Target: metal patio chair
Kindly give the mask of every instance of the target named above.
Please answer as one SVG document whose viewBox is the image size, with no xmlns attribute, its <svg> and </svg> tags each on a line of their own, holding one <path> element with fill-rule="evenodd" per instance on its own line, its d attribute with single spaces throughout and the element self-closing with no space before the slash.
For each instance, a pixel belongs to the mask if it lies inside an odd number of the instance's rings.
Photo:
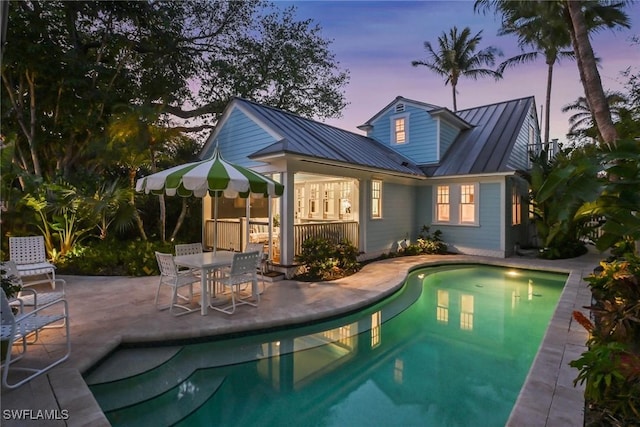
<svg viewBox="0 0 640 427">
<path fill-rule="evenodd" d="M 230 289 L 231 298 L 231 305 L 220 307 L 210 305 L 210 308 L 228 314 L 233 314 L 237 306 L 246 304 L 257 308 L 260 299 L 260 295 L 258 291 L 257 274 L 257 266 L 260 259 L 260 253 L 256 251 L 250 252 L 235 253 L 232 262 L 231 267 L 228 272 L 224 277 L 215 279 L 220 284 Z M 247 283 L 251 283 L 253 292 L 250 296 L 243 297 L 241 291 L 241 286 Z M 255 302 L 251 302 L 250 299 L 255 297 Z"/>
<path fill-rule="evenodd" d="M 27 236 L 25 237 L 9 237 L 9 244 L 10 260 L 14 261 L 16 265 L 21 278 L 30 280 L 24 282 L 24 286 L 28 286 L 36 284 L 49 282 L 54 290 L 56 285 L 55 270 L 55 266 L 46 259 L 46 250 L 43 236 Z M 47 279 L 33 279 L 38 276 L 45 276 Z"/>
<path fill-rule="evenodd" d="M 200 283 L 201 279 L 189 270 L 179 271 L 171 254 L 162 253 L 155 251 L 156 257 L 161 274 L 155 299 L 155 303 L 157 310 L 162 310 L 169 309 L 170 313 L 177 316 L 201 310 L 198 308 L 190 308 L 184 305 L 178 304 L 178 299 L 182 299 L 191 303 L 193 299 L 193 287 L 194 283 Z M 172 293 L 170 304 L 159 306 L 160 291 L 163 286 L 171 287 Z M 177 290 L 184 287 L 189 287 L 189 297 L 182 296 Z M 175 307 L 184 310 L 182 313 L 175 313 Z"/>
<path fill-rule="evenodd" d="M 248 243 L 245 248 L 245 252 L 255 252 L 255 251 L 259 252 L 259 258 L 258 262 L 257 269 L 260 273 L 261 277 L 262 287 L 260 293 L 263 293 L 265 289 L 265 276 L 267 268 L 267 255 L 264 251 L 264 243 Z"/>
<path fill-rule="evenodd" d="M 7 344 L 7 352 L 2 361 L 2 385 L 7 388 L 14 389 L 44 373 L 68 359 L 70 352 L 70 342 L 68 312 L 68 305 L 66 299 L 60 299 L 45 305 L 41 305 L 29 312 L 14 314 L 4 290 L 0 289 L 0 302 L 1 314 L 0 339 Z M 27 336 L 40 331 L 51 324 L 59 323 L 61 321 L 65 324 L 65 339 L 66 349 L 63 355 L 43 367 L 12 366 L 12 364 L 24 358 L 28 351 Z M 30 373 L 27 377 L 9 384 L 9 372 L 24 371 Z M 13 355 L 13 344 L 22 344 L 22 351 L 17 356 Z M 54 309 L 58 306 L 62 306 L 60 312 Z"/>
</svg>

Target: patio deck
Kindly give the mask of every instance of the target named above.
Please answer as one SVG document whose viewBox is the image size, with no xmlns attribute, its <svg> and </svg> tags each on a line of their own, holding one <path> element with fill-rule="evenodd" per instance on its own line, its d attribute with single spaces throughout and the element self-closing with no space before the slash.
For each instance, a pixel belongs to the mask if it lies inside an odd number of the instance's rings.
<svg viewBox="0 0 640 427">
<path fill-rule="evenodd" d="M 123 343 L 149 343 L 201 337 L 286 325 L 313 320 L 346 312 L 365 306 L 396 290 L 402 284 L 409 269 L 419 265 L 450 263 L 478 263 L 569 272 L 570 276 L 537 357 L 507 425 L 514 426 L 583 426 L 583 390 L 572 386 L 578 371 L 568 366 L 568 362 L 577 358 L 584 350 L 587 333 L 571 317 L 572 309 L 587 311 L 581 307 L 590 303 L 590 292 L 582 278 L 590 273 L 604 256 L 591 253 L 575 259 L 549 261 L 527 258 L 502 259 L 466 256 L 420 256 L 395 258 L 369 264 L 358 274 L 333 282 L 309 283 L 286 280 L 268 284 L 259 308 L 244 307 L 232 316 L 211 312 L 205 317 L 196 313 L 176 318 L 165 311 L 157 312 L 153 303 L 158 277 L 141 278 L 60 276 L 67 281 L 67 297 L 70 307 L 72 352 L 70 359 L 50 372 L 15 390 L 1 390 L 2 424 L 7 427 L 24 426 L 109 426 L 108 422 L 81 376 Z M 66 420 L 37 419 L 40 410 L 69 414 Z M 29 347 L 30 353 L 48 358 L 47 348 L 38 343 Z M 22 410 L 22 421 L 12 416 L 10 410 Z M 60 334 L 60 330 L 48 330 L 46 334 Z M 45 334 L 40 342 L 48 342 Z"/>
</svg>

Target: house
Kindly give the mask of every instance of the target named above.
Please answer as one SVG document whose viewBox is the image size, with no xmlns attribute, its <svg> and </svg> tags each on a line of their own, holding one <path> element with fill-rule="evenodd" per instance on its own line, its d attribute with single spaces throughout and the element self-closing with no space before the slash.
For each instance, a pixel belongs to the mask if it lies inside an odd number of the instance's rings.
<svg viewBox="0 0 640 427">
<path fill-rule="evenodd" d="M 292 265 L 304 239 L 316 236 L 345 237 L 358 248 L 365 260 L 395 250 L 398 240 L 415 240 L 423 224 L 440 231 L 450 250 L 459 253 L 506 257 L 512 255 L 518 245 L 528 244 L 531 239 L 528 217 L 528 186 L 521 173 L 529 169 L 529 153 L 540 148 L 541 140 L 533 96 L 454 112 L 438 106 L 398 96 L 359 128 L 365 135 L 347 131 L 236 97 L 228 104 L 216 128 L 203 148 L 201 158 L 211 156 L 216 143 L 226 160 L 271 176 L 285 186 L 284 196 L 277 200 L 250 200 L 250 223 L 244 225 L 265 235 L 266 218 L 271 214 L 274 218 L 272 259 L 282 266 Z M 211 200 L 205 200 L 203 241 L 207 247 L 242 247 L 242 243 L 221 229 L 215 235 L 213 231 Z M 242 200 L 224 200 L 219 207 L 219 217 L 232 222 L 243 216 L 247 208 Z"/>
</svg>

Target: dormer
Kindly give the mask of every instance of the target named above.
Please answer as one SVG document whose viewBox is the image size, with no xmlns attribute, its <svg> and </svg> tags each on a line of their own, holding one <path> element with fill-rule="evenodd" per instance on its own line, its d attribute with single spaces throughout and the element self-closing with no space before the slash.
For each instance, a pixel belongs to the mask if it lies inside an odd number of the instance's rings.
<svg viewBox="0 0 640 427">
<path fill-rule="evenodd" d="M 461 131 L 471 127 L 468 123 L 458 117 L 451 111 L 441 107 L 401 97 L 397 97 L 393 102 L 388 105 L 358 129 L 364 130 L 368 136 L 406 156 L 418 165 L 430 164 L 439 162 L 447 149 Z"/>
</svg>

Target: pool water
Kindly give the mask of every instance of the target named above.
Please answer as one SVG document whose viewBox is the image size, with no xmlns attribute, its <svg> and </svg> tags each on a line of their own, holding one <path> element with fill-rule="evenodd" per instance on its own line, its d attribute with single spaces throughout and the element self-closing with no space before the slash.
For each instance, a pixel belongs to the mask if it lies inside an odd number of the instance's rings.
<svg viewBox="0 0 640 427">
<path fill-rule="evenodd" d="M 152 370 L 130 378 L 91 386 L 92 392 L 114 426 L 408 426 L 504 426 L 526 377 L 557 303 L 567 277 L 563 274 L 472 265 L 456 265 L 425 268 L 411 272 L 402 290 L 378 304 L 358 313 L 319 324 L 265 334 L 184 346 L 167 362 Z"/>
</svg>

